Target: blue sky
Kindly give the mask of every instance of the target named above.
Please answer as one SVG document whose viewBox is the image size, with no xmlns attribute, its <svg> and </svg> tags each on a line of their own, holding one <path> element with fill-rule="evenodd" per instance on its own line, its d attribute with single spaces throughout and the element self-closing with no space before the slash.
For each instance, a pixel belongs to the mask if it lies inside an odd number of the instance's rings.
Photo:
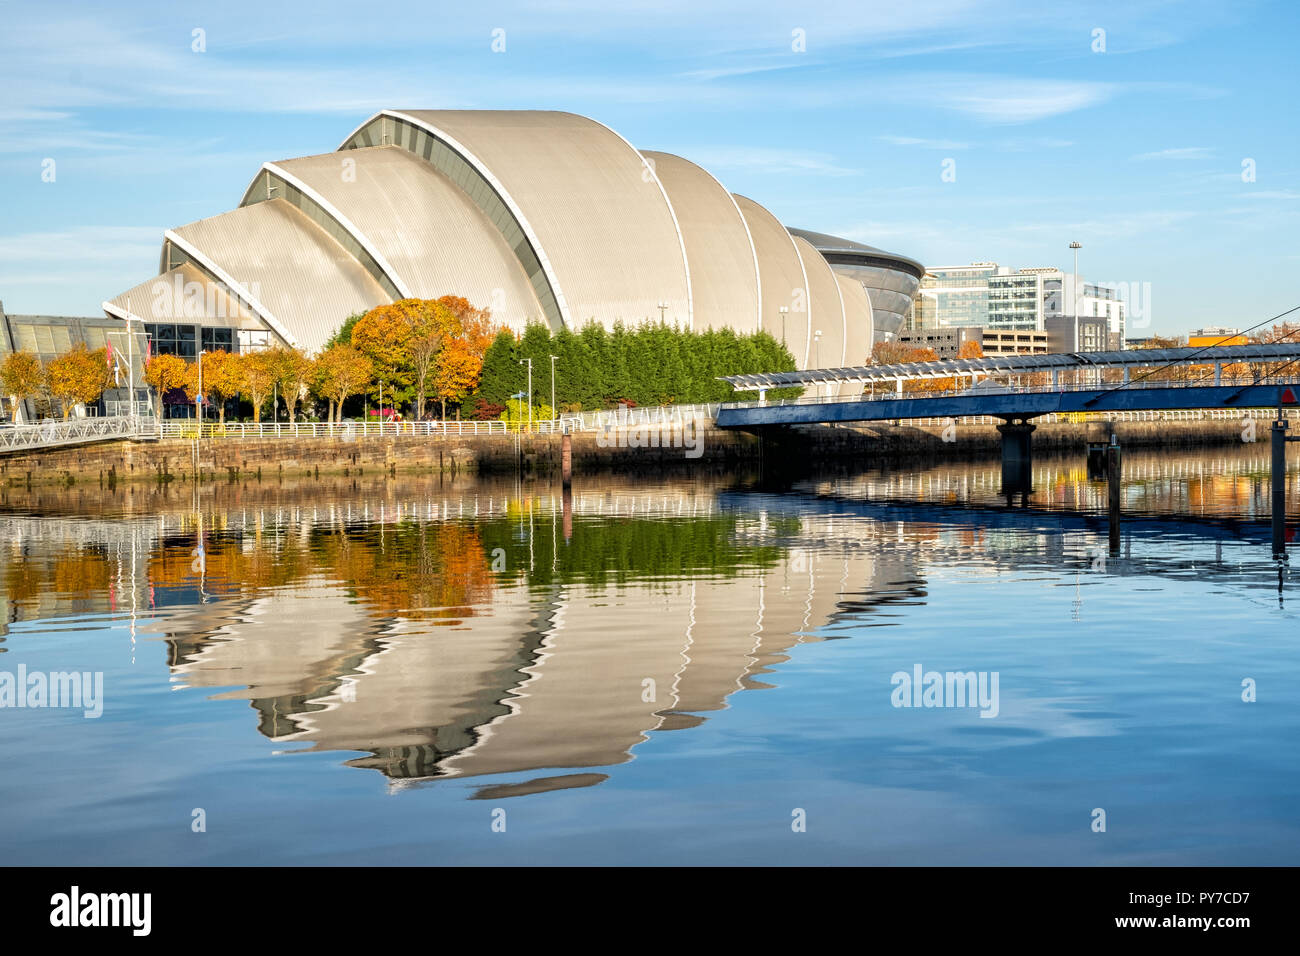
<svg viewBox="0 0 1300 956">
<path fill-rule="evenodd" d="M 100 301 L 156 273 L 163 229 L 232 209 L 262 161 L 333 150 L 360 121 L 379 108 L 550 108 L 593 115 L 640 147 L 677 152 L 709 168 L 727 187 L 764 203 L 787 224 L 853 237 L 939 266 L 991 259 L 1007 266 L 1070 265 L 1068 241 L 1082 241 L 1080 272 L 1090 281 L 1149 284 L 1152 332 L 1172 332 L 1209 323 L 1248 326 L 1300 303 L 1300 140 L 1297 102 L 1300 6 L 1292 2 L 1021 3 L 1017 2 L 802 3 L 555 0 L 521 4 L 205 3 L 16 3 L 0 0 L 0 299 L 10 313 L 97 314 Z M 504 30 L 505 52 L 492 52 L 493 30 Z M 204 30 L 205 52 L 193 52 L 194 29 Z M 1242 180 L 1245 160 L 1254 161 L 1254 182 Z M 51 158 L 55 181 L 41 180 Z"/>
</svg>

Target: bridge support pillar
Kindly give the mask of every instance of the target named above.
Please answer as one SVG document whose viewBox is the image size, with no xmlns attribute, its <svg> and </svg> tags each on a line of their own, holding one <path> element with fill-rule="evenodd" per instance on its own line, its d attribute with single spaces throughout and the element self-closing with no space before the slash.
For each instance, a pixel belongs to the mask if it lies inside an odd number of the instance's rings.
<svg viewBox="0 0 1300 956">
<path fill-rule="evenodd" d="M 1286 551 L 1285 531 L 1286 517 L 1286 448 L 1288 423 L 1279 407 L 1279 413 L 1271 428 L 1271 488 L 1270 497 L 1272 536 L 1272 549 L 1274 556 L 1284 556 Z"/>
<path fill-rule="evenodd" d="M 1108 498 L 1108 513 L 1109 551 L 1111 555 L 1119 555 L 1121 546 L 1121 498 L 1122 464 L 1121 448 L 1114 433 L 1112 433 L 1110 442 L 1106 447 Z"/>
<path fill-rule="evenodd" d="M 1018 422 L 1009 421 L 996 427 L 1002 437 L 1001 444 L 1002 460 L 1003 493 L 1026 492 L 1032 491 L 1032 433 L 1037 427 L 1022 419 Z"/>
</svg>

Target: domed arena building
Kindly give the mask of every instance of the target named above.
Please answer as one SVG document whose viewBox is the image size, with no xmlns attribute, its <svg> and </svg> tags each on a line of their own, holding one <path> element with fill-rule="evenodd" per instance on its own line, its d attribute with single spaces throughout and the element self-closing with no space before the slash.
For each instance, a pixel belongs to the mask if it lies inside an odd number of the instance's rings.
<svg viewBox="0 0 1300 956">
<path fill-rule="evenodd" d="M 825 234 L 788 229 L 757 201 L 731 193 L 707 170 L 675 154 L 638 150 L 610 128 L 585 116 L 549 111 L 383 110 L 352 131 L 335 152 L 265 163 L 252 178 L 237 209 L 165 231 L 158 275 L 102 304 L 109 316 L 143 320 L 157 351 L 192 358 L 202 349 L 249 350 L 277 343 L 317 352 L 349 315 L 403 298 L 459 295 L 491 311 L 494 321 L 520 331 L 531 321 L 574 330 L 590 322 L 635 324 L 660 320 L 688 328 L 767 332 L 785 341 L 801 369 L 864 363 L 875 340 L 896 332 L 924 269 L 913 260 Z"/>
</svg>

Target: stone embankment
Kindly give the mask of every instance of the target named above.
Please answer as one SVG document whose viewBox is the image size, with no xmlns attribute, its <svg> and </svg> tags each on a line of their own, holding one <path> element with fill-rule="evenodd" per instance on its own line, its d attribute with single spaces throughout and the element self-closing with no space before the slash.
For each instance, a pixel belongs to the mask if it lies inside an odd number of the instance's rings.
<svg viewBox="0 0 1300 956">
<path fill-rule="evenodd" d="M 259 478 L 415 473 L 548 474 L 558 470 L 561 438 L 557 435 L 496 435 L 472 436 L 265 437 L 177 438 L 151 442 L 111 442 L 0 457 L 0 482 L 12 485 L 42 482 L 211 481 Z M 702 426 L 629 429 L 604 433 L 583 432 L 572 435 L 574 474 L 686 469 L 702 473 L 724 473 L 737 467 L 832 460 L 869 465 L 875 460 L 907 458 L 969 458 L 998 453 L 1000 437 L 992 425 L 902 425 L 808 426 L 761 435 Z M 1242 442 L 1243 424 L 1233 420 L 1119 422 L 1115 427 L 1122 446 L 1184 448 Z M 1107 437 L 1102 423 L 1046 423 L 1032 435 L 1035 450 L 1069 450 Z M 1256 423 L 1261 440 L 1267 440 L 1267 421 Z"/>
</svg>

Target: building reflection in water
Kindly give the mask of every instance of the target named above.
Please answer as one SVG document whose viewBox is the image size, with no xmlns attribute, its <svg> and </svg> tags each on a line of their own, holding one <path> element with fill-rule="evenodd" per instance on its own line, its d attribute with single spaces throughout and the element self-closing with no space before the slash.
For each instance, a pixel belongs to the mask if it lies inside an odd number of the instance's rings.
<svg viewBox="0 0 1300 956">
<path fill-rule="evenodd" d="M 172 683 L 251 705 L 258 731 L 283 751 L 344 752 L 348 766 L 378 770 L 398 786 L 425 779 L 529 775 L 521 782 L 484 781 L 478 794 L 499 797 L 599 783 L 653 733 L 695 728 L 738 692 L 770 687 L 767 677 L 800 643 L 831 639 L 890 621 L 890 606 L 924 602 L 926 560 L 943 550 L 992 563 L 1087 564 L 1091 538 L 1086 527 L 1044 528 L 1013 536 L 986 518 L 962 519 L 960 510 L 998 495 L 996 462 L 809 482 L 782 495 L 735 493 L 707 480 L 632 484 L 616 479 L 584 481 L 566 508 L 558 490 L 489 482 L 444 484 L 437 479 L 215 485 L 200 491 L 165 487 L 63 496 L 63 516 L 30 517 L 48 504 L 5 491 L 0 558 L 8 621 L 106 612 L 130 616 L 133 638 L 163 638 Z M 1258 462 L 1242 452 L 1218 462 L 1172 460 L 1159 469 L 1132 455 L 1128 499 L 1249 515 L 1257 506 Z M 1037 506 L 1064 511 L 1104 499 L 1079 463 L 1041 464 L 1035 474 Z M 862 510 L 874 500 L 935 506 L 929 511 Z"/>
</svg>

